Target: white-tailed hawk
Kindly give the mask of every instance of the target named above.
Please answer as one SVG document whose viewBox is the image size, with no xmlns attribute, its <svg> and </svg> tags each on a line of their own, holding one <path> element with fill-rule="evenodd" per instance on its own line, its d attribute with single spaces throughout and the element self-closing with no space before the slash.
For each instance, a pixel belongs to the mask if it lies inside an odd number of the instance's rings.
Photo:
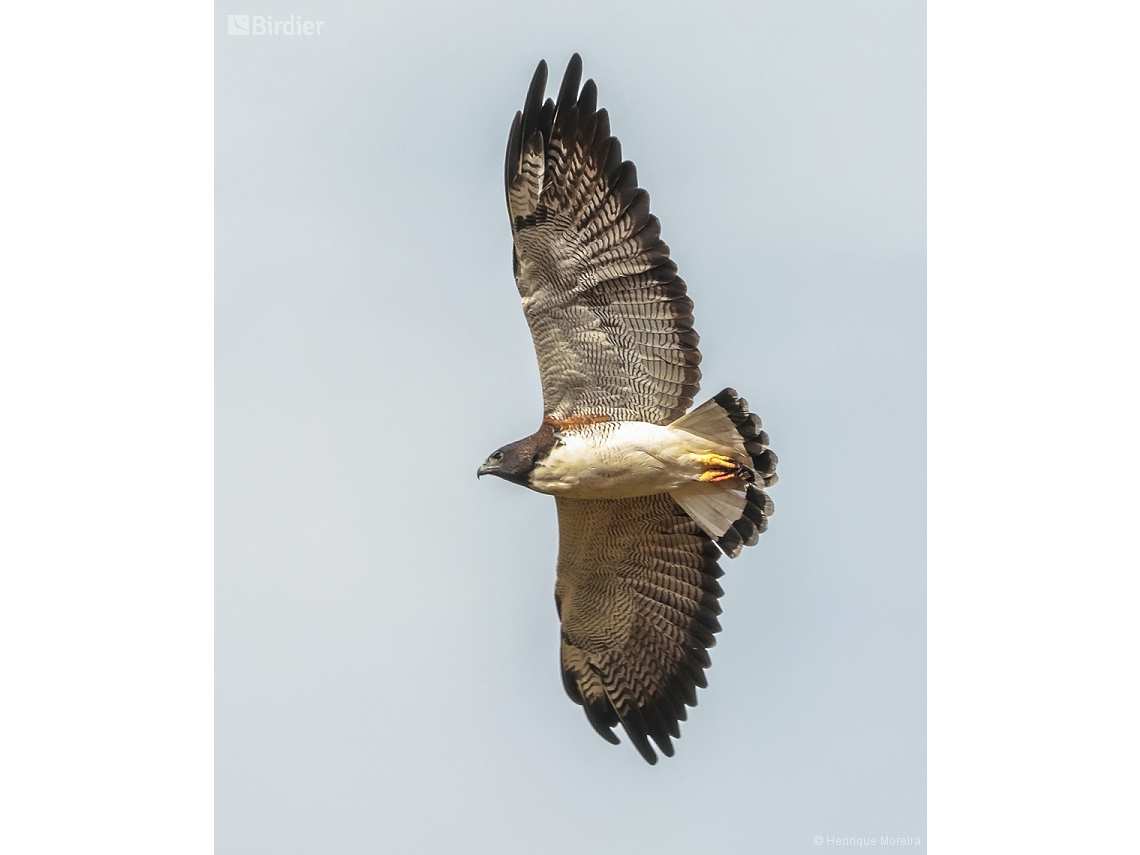
<svg viewBox="0 0 1140 855">
<path fill-rule="evenodd" d="M 596 109 L 597 90 L 591 79 L 580 88 L 582 59 L 573 55 L 555 101 L 544 98 L 548 67 L 541 61 L 511 129 L 506 156 L 506 196 L 514 237 L 514 274 L 538 357 L 545 413 L 535 434 L 495 451 L 478 470 L 556 497 L 560 538 L 555 597 L 561 624 L 561 662 L 565 688 L 603 738 L 617 744 L 613 728 L 620 723 L 646 761 L 657 762 L 650 739 L 669 757 L 687 706 L 695 706 L 719 623 L 719 554 L 735 557 L 764 531 L 774 506 L 762 488 L 776 483 L 776 460 L 759 420 L 731 388 L 686 414 L 699 388 L 701 360 L 690 301 L 631 162 L 623 160 L 605 110 Z"/>
</svg>

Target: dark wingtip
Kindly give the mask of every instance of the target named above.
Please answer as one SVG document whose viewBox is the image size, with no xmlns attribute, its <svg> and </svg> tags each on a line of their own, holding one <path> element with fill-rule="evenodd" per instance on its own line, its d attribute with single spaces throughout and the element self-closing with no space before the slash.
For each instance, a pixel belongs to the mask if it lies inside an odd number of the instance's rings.
<svg viewBox="0 0 1140 855">
<path fill-rule="evenodd" d="M 545 60 L 540 60 L 531 81 L 526 98 L 523 114 L 522 142 L 528 140 L 536 128 L 543 101 L 548 74 L 548 68 Z"/>
<path fill-rule="evenodd" d="M 649 741 L 649 736 L 642 732 L 631 732 L 626 726 L 626 733 L 629 734 L 629 741 L 634 743 L 634 747 L 641 756 L 643 760 L 651 766 L 657 765 L 657 751 L 654 751 Z"/>
<path fill-rule="evenodd" d="M 543 58 L 537 65 L 530 84 L 527 98 L 528 102 L 532 100 L 540 102 L 545 90 L 546 83 L 548 78 L 548 67 L 546 62 Z"/>
<path fill-rule="evenodd" d="M 509 190 L 512 179 L 517 171 L 521 148 L 521 135 L 523 116 L 521 111 L 515 115 L 508 138 L 505 163 L 505 185 L 509 202 Z"/>
<path fill-rule="evenodd" d="M 573 105 L 576 101 L 581 80 L 583 65 L 581 57 L 578 53 L 574 53 L 567 66 L 559 91 L 557 102 L 559 107 L 565 108 Z"/>
<path fill-rule="evenodd" d="M 654 704 L 650 704 L 642 708 L 642 712 L 648 736 L 657 744 L 659 750 L 667 757 L 672 757 L 674 753 L 674 748 L 670 739 L 670 724 L 667 720 L 666 714 L 660 707 L 660 702 Z"/>
<path fill-rule="evenodd" d="M 597 88 L 595 82 L 591 79 L 587 79 L 578 96 L 578 104 L 581 116 L 588 116 L 595 113 L 597 102 Z"/>
<path fill-rule="evenodd" d="M 622 720 L 622 724 L 628 736 L 644 760 L 651 765 L 655 765 L 659 760 L 649 741 L 646 725 L 640 711 L 634 706 Z"/>
<path fill-rule="evenodd" d="M 620 744 L 620 740 L 612 729 L 617 723 L 617 717 L 608 703 L 604 708 L 600 705 L 584 701 L 583 706 L 587 719 L 597 734 L 610 744 Z"/>
</svg>

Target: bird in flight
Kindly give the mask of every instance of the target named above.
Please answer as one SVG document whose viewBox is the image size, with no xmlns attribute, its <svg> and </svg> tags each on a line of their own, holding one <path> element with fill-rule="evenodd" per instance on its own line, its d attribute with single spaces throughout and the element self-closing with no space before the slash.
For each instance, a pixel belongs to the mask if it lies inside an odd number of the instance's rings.
<svg viewBox="0 0 1140 855">
<path fill-rule="evenodd" d="M 555 599 L 561 623 L 561 665 L 565 690 L 603 739 L 618 744 L 614 729 L 619 723 L 646 762 L 658 760 L 649 739 L 668 757 L 698 689 L 707 687 L 708 652 L 719 629 L 720 553 L 734 558 L 764 532 L 774 506 L 762 488 L 776 484 L 776 460 L 760 421 L 732 388 L 687 413 L 699 388 L 701 358 L 690 301 L 631 162 L 624 161 L 592 79 L 581 84 L 582 60 L 576 53 L 569 62 L 556 100 L 544 100 L 548 66 L 540 62 L 510 132 L 505 165 L 506 196 L 514 240 L 514 275 L 537 354 L 545 411 L 538 431 L 491 454 L 478 471 L 556 497 L 560 538 Z"/>
</svg>

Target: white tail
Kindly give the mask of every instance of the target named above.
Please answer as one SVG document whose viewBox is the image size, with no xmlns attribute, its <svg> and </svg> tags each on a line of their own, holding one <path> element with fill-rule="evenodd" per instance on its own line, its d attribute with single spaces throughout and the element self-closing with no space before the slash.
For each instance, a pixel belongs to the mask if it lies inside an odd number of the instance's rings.
<svg viewBox="0 0 1140 855">
<path fill-rule="evenodd" d="M 718 453 L 730 455 L 739 463 L 751 467 L 738 477 L 719 482 L 696 482 L 684 485 L 669 494 L 681 507 L 717 544 L 730 557 L 736 557 L 744 546 L 753 545 L 767 526 L 767 518 L 772 512 L 772 503 L 760 487 L 775 483 L 775 456 L 767 448 L 767 437 L 757 416 L 748 412 L 748 404 L 731 389 L 725 389 L 713 398 L 672 423 L 669 428 L 685 432 L 721 447 Z"/>
<path fill-rule="evenodd" d="M 713 398 L 673 422 L 670 427 L 691 433 L 716 443 L 730 447 L 745 461 L 750 459 L 742 438 L 727 411 Z"/>
<path fill-rule="evenodd" d="M 694 520 L 715 540 L 722 537 L 742 515 L 747 504 L 746 490 L 739 485 L 725 486 L 710 484 L 693 485 L 669 493 L 673 498 L 690 517 Z"/>
</svg>

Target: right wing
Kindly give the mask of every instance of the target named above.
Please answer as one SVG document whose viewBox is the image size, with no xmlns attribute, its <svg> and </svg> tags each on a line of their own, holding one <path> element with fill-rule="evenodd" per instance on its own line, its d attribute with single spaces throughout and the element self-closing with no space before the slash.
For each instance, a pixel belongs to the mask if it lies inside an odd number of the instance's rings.
<svg viewBox="0 0 1140 855">
<path fill-rule="evenodd" d="M 612 729 L 620 722 L 643 758 L 652 764 L 658 760 L 647 738 L 651 737 L 666 757 L 674 754 L 670 738 L 680 738 L 678 722 L 686 719 L 686 706 L 697 705 L 696 689 L 708 686 L 703 670 L 710 665 L 707 649 L 715 644 L 722 589 L 717 580 L 723 573 L 716 560 L 720 552 L 708 535 L 666 494 L 612 500 L 557 499 L 560 535 L 556 599 L 562 626 L 561 664 L 565 689 L 573 701 L 582 705 L 591 724 L 607 742 L 619 742 Z"/>
</svg>

